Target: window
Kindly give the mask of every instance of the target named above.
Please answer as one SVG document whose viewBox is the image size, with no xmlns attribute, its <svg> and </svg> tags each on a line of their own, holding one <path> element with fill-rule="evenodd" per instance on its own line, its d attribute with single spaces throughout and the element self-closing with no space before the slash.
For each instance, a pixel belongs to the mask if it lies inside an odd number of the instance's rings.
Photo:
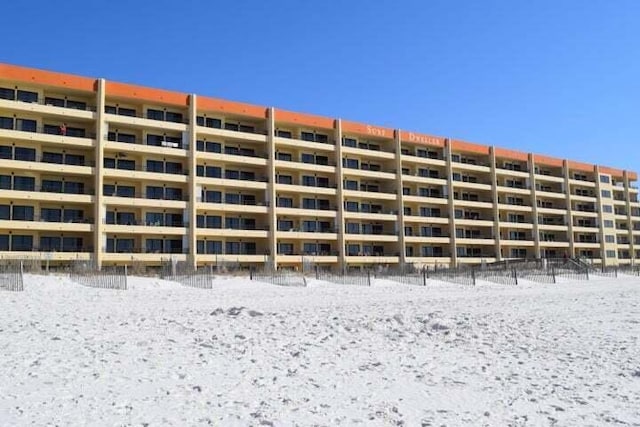
<svg viewBox="0 0 640 427">
<path fill-rule="evenodd" d="M 33 237 L 26 235 L 13 235 L 11 239 L 11 251 L 33 251 Z"/>
<path fill-rule="evenodd" d="M 613 235 L 605 235 L 605 242 L 608 243 L 615 243 L 615 236 Z"/>
<path fill-rule="evenodd" d="M 13 206 L 13 220 L 30 221 L 34 221 L 34 208 L 30 206 L 19 206 L 15 205 L 17 206 Z"/>
<path fill-rule="evenodd" d="M 279 197 L 277 199 L 277 207 L 293 208 L 293 198 Z"/>
<path fill-rule="evenodd" d="M 135 196 L 135 187 L 131 186 L 118 185 L 116 189 L 115 195 L 119 197 L 123 197 L 134 198 Z"/>
<path fill-rule="evenodd" d="M 0 220 L 10 220 L 11 213 L 10 212 L 10 205 L 0 205 Z"/>
<path fill-rule="evenodd" d="M 0 235 L 0 250 L 4 251 L 8 251 L 9 249 L 9 235 Z"/>
<path fill-rule="evenodd" d="M 82 110 L 86 110 L 88 105 L 84 102 L 79 101 L 67 100 L 66 105 L 67 108 Z"/>
<path fill-rule="evenodd" d="M 147 212 L 145 215 L 145 222 L 147 226 L 163 226 L 165 225 L 164 221 L 164 217 L 163 213 L 153 212 Z"/>
<path fill-rule="evenodd" d="M 319 231 L 319 225 L 316 221 L 312 221 L 306 220 L 302 222 L 302 231 L 305 232 L 314 232 Z"/>
<path fill-rule="evenodd" d="M 78 182 L 64 182 L 64 193 L 71 194 L 84 194 L 84 183 Z"/>
<path fill-rule="evenodd" d="M 225 193 L 225 203 L 230 204 L 236 204 L 236 205 L 241 203 L 241 199 L 240 194 L 232 193 Z"/>
<path fill-rule="evenodd" d="M 160 173 L 164 172 L 164 164 L 162 161 L 152 160 L 147 160 L 146 167 L 146 171 L 149 172 L 153 172 Z"/>
<path fill-rule="evenodd" d="M 62 252 L 78 252 L 82 251 L 83 247 L 83 239 L 78 237 L 62 237 Z"/>
<path fill-rule="evenodd" d="M 70 165 L 79 165 L 81 166 L 85 164 L 85 157 L 82 155 L 70 154 L 66 154 L 65 156 L 64 163 Z"/>
<path fill-rule="evenodd" d="M 315 155 L 306 153 L 302 153 L 301 156 L 301 162 L 304 163 L 314 164 L 316 160 L 315 159 Z"/>
<path fill-rule="evenodd" d="M 161 239 L 146 239 L 145 244 L 145 251 L 148 253 L 162 253 L 163 251 L 163 240 Z"/>
<path fill-rule="evenodd" d="M 291 243 L 278 243 L 278 254 L 287 255 L 293 255 L 294 251 L 293 244 Z"/>
<path fill-rule="evenodd" d="M 15 90 L 11 88 L 0 88 L 0 99 L 13 100 L 15 100 Z"/>
<path fill-rule="evenodd" d="M 356 159 L 343 158 L 343 166 L 347 168 L 358 169 L 359 167 L 359 161 Z"/>
<path fill-rule="evenodd" d="M 118 169 L 125 170 L 135 170 L 135 161 L 133 160 L 128 160 L 118 159 L 117 166 Z"/>
<path fill-rule="evenodd" d="M 151 186 L 147 186 L 146 189 L 146 198 L 149 199 L 162 199 L 164 194 L 164 190 L 163 187 Z"/>
<path fill-rule="evenodd" d="M 316 185 L 316 180 L 314 176 L 303 176 L 302 179 L 302 185 L 306 186 L 310 186 L 315 187 Z"/>
<path fill-rule="evenodd" d="M 35 191 L 35 178 L 31 177 L 15 176 L 14 179 L 14 190 L 27 191 Z M 43 179 L 43 183 L 45 182 Z"/>
<path fill-rule="evenodd" d="M 182 200 L 182 190 L 179 188 L 171 188 L 167 187 L 166 189 L 165 187 L 165 199 L 168 200 Z"/>
<path fill-rule="evenodd" d="M 14 127 L 14 119 L 10 117 L 0 117 L 0 128 L 5 129 L 13 129 Z"/>
<path fill-rule="evenodd" d="M 359 186 L 358 187 L 358 182 L 353 180 L 344 180 L 343 186 L 344 184 L 344 189 L 351 190 L 358 190 Z"/>
<path fill-rule="evenodd" d="M 61 238 L 54 236 L 40 236 L 40 251 L 50 252 L 57 251 L 61 251 Z"/>
<path fill-rule="evenodd" d="M 350 201 L 345 201 L 344 206 L 345 204 L 345 210 L 351 212 L 358 212 L 359 208 L 358 202 Z"/>
<path fill-rule="evenodd" d="M 116 252 L 121 253 L 130 253 L 134 252 L 134 239 L 119 239 L 117 240 L 116 241 Z"/>
<path fill-rule="evenodd" d="M 35 120 L 23 119 L 16 119 L 16 129 L 21 131 L 30 132 L 36 132 L 37 130 L 37 121 Z"/>
<path fill-rule="evenodd" d="M 218 191 L 206 191 L 205 189 L 204 194 L 204 201 L 210 203 L 221 203 L 222 201 L 222 193 Z"/>
<path fill-rule="evenodd" d="M 103 160 L 103 166 L 106 168 L 116 168 L 116 161 L 114 158 L 110 158 L 104 157 Z"/>
<path fill-rule="evenodd" d="M 165 117 L 166 121 L 170 122 L 181 123 L 183 122 L 183 116 L 181 113 L 171 112 L 167 111 Z"/>
<path fill-rule="evenodd" d="M 164 111 L 160 110 L 151 109 L 147 109 L 147 118 L 149 119 L 156 120 L 160 120 L 164 121 L 165 119 Z"/>
<path fill-rule="evenodd" d="M 169 174 L 182 174 L 182 164 L 177 162 L 171 162 L 167 161 L 165 164 L 165 172 Z"/>
<path fill-rule="evenodd" d="M 609 258 L 616 258 L 617 256 L 616 251 L 614 250 L 607 250 L 606 253 L 606 257 Z"/>
<path fill-rule="evenodd" d="M 292 161 L 292 155 L 289 153 L 278 152 L 276 155 L 277 160 L 286 161 Z"/>
<path fill-rule="evenodd" d="M 614 224 L 612 220 L 604 220 L 603 223 L 605 228 L 613 228 L 614 226 Z"/>
<path fill-rule="evenodd" d="M 206 216 L 205 223 L 206 228 L 215 229 L 221 229 L 222 227 L 222 217 L 220 216 L 213 216 L 209 215 L 211 216 Z"/>
<path fill-rule="evenodd" d="M 609 184 L 610 182 L 610 177 L 607 175 L 600 175 L 600 182 L 603 183 Z"/>
<path fill-rule="evenodd" d="M 164 136 L 160 135 L 147 134 L 146 139 L 146 144 L 152 146 L 160 146 L 163 144 L 164 140 Z"/>
<path fill-rule="evenodd" d="M 343 146 L 352 147 L 357 147 L 357 140 L 352 138 L 345 138 L 347 137 L 343 138 Z"/>
<path fill-rule="evenodd" d="M 613 211 L 613 206 L 611 205 L 602 205 L 602 209 L 603 213 L 612 213 Z"/>
<path fill-rule="evenodd" d="M 17 90 L 17 94 L 16 99 L 19 101 L 31 103 L 37 103 L 38 101 L 38 93 L 29 91 L 21 90 Z"/>
<path fill-rule="evenodd" d="M 276 130 L 276 135 L 277 137 L 286 138 L 292 138 L 292 132 L 284 130 Z"/>
<path fill-rule="evenodd" d="M 14 156 L 15 160 L 28 161 L 35 161 L 36 156 L 36 152 L 34 148 L 15 147 L 14 150 Z"/>
<path fill-rule="evenodd" d="M 289 231 L 293 229 L 294 225 L 292 220 L 278 220 L 278 230 L 281 231 Z"/>
<path fill-rule="evenodd" d="M 277 182 L 281 184 L 286 184 L 291 185 L 293 184 L 293 180 L 292 176 L 284 175 L 278 175 L 277 178 Z"/>
<path fill-rule="evenodd" d="M 611 191 L 609 190 L 601 190 L 601 196 L 604 198 L 611 198 Z"/>
<path fill-rule="evenodd" d="M 66 209 L 64 210 L 63 221 L 66 222 L 75 222 L 73 223 L 82 222 L 84 219 L 84 212 L 83 210 L 75 209 Z"/>
</svg>

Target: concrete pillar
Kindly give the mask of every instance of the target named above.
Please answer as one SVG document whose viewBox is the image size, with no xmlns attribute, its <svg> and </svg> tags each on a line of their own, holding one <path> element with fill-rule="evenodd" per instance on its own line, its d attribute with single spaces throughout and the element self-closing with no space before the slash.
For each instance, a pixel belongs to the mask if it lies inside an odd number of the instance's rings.
<svg viewBox="0 0 640 427">
<path fill-rule="evenodd" d="M 457 265 L 456 238 L 455 211 L 455 205 L 452 174 L 451 141 L 446 138 L 444 153 L 446 165 L 448 196 L 448 210 L 449 220 L 450 240 L 450 244 L 451 266 L 454 267 Z"/>
<path fill-rule="evenodd" d="M 537 195 L 535 171 L 535 156 L 531 152 L 528 156 L 528 161 L 530 188 L 530 193 L 532 210 L 533 234 L 535 244 L 534 249 L 535 258 L 539 259 L 541 256 L 540 237 L 539 224 L 537 208 Z"/>
<path fill-rule="evenodd" d="M 395 159 L 397 195 L 397 220 L 399 232 L 399 238 L 398 242 L 399 248 L 399 266 L 402 271 L 404 269 L 406 262 L 406 257 L 404 223 L 403 183 L 402 164 L 401 141 L 400 137 L 401 133 L 399 129 L 395 131 L 394 143 L 395 147 Z"/>
<path fill-rule="evenodd" d="M 340 119 L 336 119 L 334 131 L 335 145 L 336 169 L 336 201 L 337 215 L 336 219 L 338 232 L 338 266 L 341 272 L 347 267 L 346 257 L 345 240 L 344 202 L 343 197 L 343 178 L 344 180 L 342 162 L 342 123 Z"/>
<path fill-rule="evenodd" d="M 103 147 L 107 139 L 108 127 L 105 115 L 106 93 L 106 82 L 104 78 L 97 81 L 96 102 L 96 144 L 94 152 L 95 163 L 94 170 L 94 184 L 95 188 L 94 195 L 94 256 L 95 268 L 101 269 L 103 260 L 103 254 L 106 250 L 106 237 L 104 234 L 104 225 L 106 216 L 103 198 L 103 189 L 104 173 L 103 169 L 104 157 Z"/>
<path fill-rule="evenodd" d="M 489 147 L 490 173 L 492 196 L 493 211 L 494 223 L 493 229 L 494 227 L 495 256 L 497 261 L 502 261 L 501 247 L 500 224 L 498 197 L 497 179 L 496 166 L 495 147 Z"/>
<path fill-rule="evenodd" d="M 275 109 L 271 106 L 267 111 L 267 150 L 268 160 L 267 164 L 268 174 L 267 192 L 268 200 L 269 234 L 269 249 L 272 269 L 276 271 L 278 267 L 277 260 L 277 218 L 276 207 L 277 203 L 276 198 L 275 144 Z"/>
<path fill-rule="evenodd" d="M 196 193 L 196 183 L 197 149 L 196 145 L 197 135 L 196 127 L 197 119 L 197 95 L 191 94 L 189 98 L 189 113 L 188 136 L 189 140 L 188 155 L 188 163 L 187 167 L 189 172 L 188 182 L 189 188 L 188 217 L 188 242 L 189 248 L 188 259 L 188 263 L 194 267 L 197 267 L 197 220 L 196 222 L 198 198 L 201 196 Z"/>
<path fill-rule="evenodd" d="M 564 181 L 566 200 L 567 215 L 568 221 L 567 225 L 568 229 L 569 245 L 569 250 L 568 257 L 576 257 L 577 255 L 575 251 L 575 237 L 573 231 L 573 216 L 571 199 L 570 182 L 569 184 L 570 176 L 568 160 L 563 160 L 563 167 Z"/>
</svg>

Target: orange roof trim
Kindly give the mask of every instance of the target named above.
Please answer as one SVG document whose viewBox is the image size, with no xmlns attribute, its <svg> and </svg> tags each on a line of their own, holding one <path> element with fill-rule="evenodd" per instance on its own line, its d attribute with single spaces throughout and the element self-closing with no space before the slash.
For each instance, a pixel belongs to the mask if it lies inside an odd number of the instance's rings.
<svg viewBox="0 0 640 427">
<path fill-rule="evenodd" d="M 312 127 L 316 128 L 333 129 L 335 120 L 330 118 L 308 114 L 292 112 L 284 110 L 275 109 L 275 118 L 276 122 L 281 122 Z"/>
<path fill-rule="evenodd" d="M 118 97 L 130 99 L 140 99 L 156 103 L 179 106 L 188 106 L 188 95 L 184 93 L 170 91 L 123 83 L 108 81 L 106 83 L 106 96 Z"/>
<path fill-rule="evenodd" d="M 61 73 L 23 67 L 5 64 L 0 64 L 0 79 L 10 80 L 47 86 L 60 87 L 89 92 L 94 92 L 96 89 L 96 79 Z"/>
<path fill-rule="evenodd" d="M 636 181 L 638 178 L 638 176 L 636 172 L 634 172 L 628 171 L 627 174 L 629 180 L 632 181 Z"/>
<path fill-rule="evenodd" d="M 505 149 L 496 147 L 494 151 L 496 157 L 505 158 L 507 159 L 528 162 L 529 155 L 526 153 L 518 151 Z"/>
<path fill-rule="evenodd" d="M 400 137 L 401 141 L 426 145 L 432 146 L 443 147 L 445 146 L 445 138 L 424 134 L 406 131 L 400 131 Z"/>
<path fill-rule="evenodd" d="M 342 123 L 342 132 L 345 133 L 345 132 L 350 133 L 374 137 L 383 138 L 394 139 L 394 130 L 390 128 L 376 126 L 343 120 Z"/>
<path fill-rule="evenodd" d="M 556 158 L 543 155 L 535 154 L 534 155 L 534 163 L 537 164 L 541 164 L 549 166 L 558 167 L 563 167 L 563 160 L 561 159 Z"/>
<path fill-rule="evenodd" d="M 250 104 L 232 101 L 228 101 L 209 97 L 197 96 L 197 108 L 199 111 L 206 110 L 225 113 L 256 118 L 265 119 L 267 114 L 267 108 Z"/>
<path fill-rule="evenodd" d="M 568 164 L 568 168 L 571 169 L 587 172 L 594 172 L 595 168 L 595 165 L 588 164 L 583 162 L 571 161 L 569 159 Z"/>
<path fill-rule="evenodd" d="M 601 173 L 608 174 L 615 178 L 623 178 L 624 172 L 623 170 L 607 167 L 603 166 L 599 166 L 599 172 Z"/>
<path fill-rule="evenodd" d="M 459 150 L 465 152 L 480 154 L 489 154 L 489 147 L 484 145 L 470 143 L 458 140 L 451 140 L 451 148 L 454 150 Z"/>
</svg>

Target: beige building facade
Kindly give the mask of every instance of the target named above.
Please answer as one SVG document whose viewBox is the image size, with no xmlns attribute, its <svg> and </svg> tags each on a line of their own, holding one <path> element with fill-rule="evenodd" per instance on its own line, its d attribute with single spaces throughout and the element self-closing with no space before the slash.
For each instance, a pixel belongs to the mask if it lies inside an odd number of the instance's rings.
<svg viewBox="0 0 640 427">
<path fill-rule="evenodd" d="M 91 78 L 0 64 L 0 258 L 34 258 L 60 263 L 92 259 L 98 266 L 138 262 L 154 266 L 171 259 L 198 265 L 234 263 L 244 266 L 302 267 L 306 264 L 340 268 L 380 265 L 453 265 L 523 258 L 580 257 L 611 265 L 631 263 L 640 256 L 640 207 L 635 172 L 372 125 Z"/>
</svg>

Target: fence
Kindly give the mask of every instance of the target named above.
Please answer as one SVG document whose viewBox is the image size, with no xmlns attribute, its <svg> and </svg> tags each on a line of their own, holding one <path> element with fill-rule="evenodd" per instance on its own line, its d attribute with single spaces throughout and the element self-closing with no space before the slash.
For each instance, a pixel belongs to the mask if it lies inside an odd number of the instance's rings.
<svg viewBox="0 0 640 427">
<path fill-rule="evenodd" d="M 476 284 L 475 269 L 468 267 L 460 267 L 456 268 L 437 269 L 433 271 L 427 270 L 427 278 L 433 278 L 431 279 L 470 286 L 474 286 Z"/>
<path fill-rule="evenodd" d="M 258 272 L 251 270 L 250 273 L 250 279 L 253 280 L 280 286 L 297 287 L 306 287 L 307 285 L 306 278 L 302 274 L 290 271 L 282 270 L 272 272 L 266 271 Z"/>
<path fill-rule="evenodd" d="M 0 265 L 0 290 L 12 291 L 16 292 L 20 291 L 24 291 L 23 269 L 23 265 L 21 261 L 3 261 Z"/>
<path fill-rule="evenodd" d="M 213 266 L 203 266 L 195 269 L 191 264 L 183 261 L 177 262 L 170 261 L 163 264 L 161 271 L 161 277 L 164 279 L 177 282 L 185 286 L 201 289 L 213 289 Z"/>
<path fill-rule="evenodd" d="M 69 276 L 71 280 L 82 285 L 95 288 L 118 290 L 127 290 L 127 266 L 118 266 L 102 267 L 101 271 L 86 266 L 76 265 L 71 271 Z"/>
<path fill-rule="evenodd" d="M 372 281 L 370 272 L 358 273 L 354 272 L 350 273 L 335 273 L 326 270 L 316 269 L 315 274 L 316 279 L 337 284 L 344 285 L 371 286 Z"/>
<path fill-rule="evenodd" d="M 640 276 L 640 265 L 633 265 L 629 264 L 627 265 L 622 265 L 618 266 L 618 272 L 621 274 L 637 276 Z"/>
<path fill-rule="evenodd" d="M 407 285 L 426 286 L 427 279 L 426 270 L 423 270 L 419 272 L 405 273 L 396 273 L 392 272 L 383 274 L 376 274 L 376 278 L 378 278 L 392 281 Z"/>
</svg>

